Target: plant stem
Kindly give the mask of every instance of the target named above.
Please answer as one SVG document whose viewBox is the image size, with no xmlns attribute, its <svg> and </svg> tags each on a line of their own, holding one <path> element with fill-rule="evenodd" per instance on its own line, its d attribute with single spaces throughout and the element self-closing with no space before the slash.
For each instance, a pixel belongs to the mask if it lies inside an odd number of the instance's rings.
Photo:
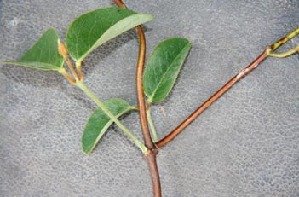
<svg viewBox="0 0 299 197">
<path fill-rule="evenodd" d="M 80 61 L 76 62 L 76 68 L 78 75 L 79 81 L 83 81 L 84 76 L 82 71 L 82 67 L 81 69 L 83 62 L 84 61 Z"/>
<path fill-rule="evenodd" d="M 151 173 L 152 185 L 152 191 L 154 197 L 160 197 L 162 196 L 160 180 L 158 169 L 157 160 L 156 161 L 157 150 L 152 140 L 148 126 L 146 109 L 145 98 L 143 90 L 142 78 L 144 67 L 146 52 L 146 41 L 145 36 L 143 30 L 141 26 L 137 26 L 135 29 L 140 41 L 139 46 L 139 52 L 137 64 L 136 75 L 136 84 L 137 94 L 138 106 L 140 113 L 140 118 L 141 126 L 143 137 L 145 144 L 148 149 L 146 156 L 147 161 L 150 173 Z M 122 8 L 126 8 L 126 6 L 122 0 L 114 0 L 117 5 Z"/>
<path fill-rule="evenodd" d="M 76 79 L 75 79 L 70 75 L 67 73 L 65 68 L 62 68 L 57 71 L 64 76 L 72 85 L 75 85 L 76 83 Z"/>
<path fill-rule="evenodd" d="M 146 51 L 146 41 L 145 36 L 143 30 L 141 26 L 139 26 L 135 28 L 140 40 L 139 47 L 139 53 L 137 65 L 136 76 L 136 81 L 137 95 L 138 105 L 140 113 L 140 119 L 142 132 L 145 144 L 148 149 L 148 153 L 146 155 L 147 160 L 149 169 L 151 173 L 152 182 L 152 186 L 153 196 L 156 197 L 162 197 L 161 188 L 157 162 L 156 158 L 157 152 L 156 148 L 152 140 L 148 126 L 146 109 L 145 98 L 143 90 L 142 78 L 144 67 Z"/>
<path fill-rule="evenodd" d="M 127 8 L 125 4 L 122 0 L 114 0 L 115 4 L 119 6 L 118 7 L 125 9 Z"/>
<path fill-rule="evenodd" d="M 135 26 L 136 33 L 138 34 L 140 42 L 139 45 L 139 52 L 136 71 L 136 86 L 137 94 L 138 106 L 140 113 L 140 120 L 142 131 L 143 136 L 145 144 L 149 149 L 153 149 L 154 147 L 148 126 L 147 121 L 147 116 L 146 109 L 145 98 L 143 90 L 142 78 L 144 67 L 146 52 L 146 42 L 145 35 L 141 26 L 137 26 L 136 28 Z M 121 8 L 122 8 L 126 9 L 127 8 L 125 4 L 122 0 L 114 0 L 117 5 Z"/>
<path fill-rule="evenodd" d="M 159 139 L 154 125 L 153 122 L 151 115 L 151 109 L 149 105 L 148 104 L 147 111 L 147 120 L 152 134 L 153 140 L 153 142 L 158 142 Z"/>
<path fill-rule="evenodd" d="M 75 70 L 74 69 L 73 65 L 68 56 L 67 51 L 65 44 L 61 43 L 59 39 L 59 41 L 58 50 L 60 55 L 64 58 L 65 62 L 66 63 L 68 67 L 71 72 L 71 73 L 76 81 L 80 80 L 79 79 L 77 74 Z"/>
<path fill-rule="evenodd" d="M 157 163 L 157 151 L 152 149 L 147 152 L 146 157 L 148 165 L 149 170 L 151 174 L 152 185 L 152 189 L 153 197 L 162 197 L 161 187 L 159 173 Z"/>
<path fill-rule="evenodd" d="M 295 48 L 294 48 L 282 53 L 274 53 L 270 52 L 269 55 L 270 56 L 280 58 L 284 58 L 288 56 L 293 55 L 295 53 L 299 52 L 299 46 Z"/>
<path fill-rule="evenodd" d="M 201 105 L 190 115 L 180 124 L 166 136 L 155 144 L 159 148 L 160 148 L 164 146 L 172 140 L 178 135 L 189 125 L 201 114 L 212 104 L 217 100 L 224 94 L 235 84 L 241 79 L 251 72 L 252 71 L 263 61 L 275 50 L 279 48 L 280 46 L 296 36 L 299 32 L 299 27 L 296 28 L 296 29 L 285 36 L 265 49 L 259 56 L 244 69 L 232 78 L 213 95 Z"/>
<path fill-rule="evenodd" d="M 146 52 L 146 44 L 145 35 L 140 25 L 136 28 L 136 32 L 137 32 L 140 39 L 139 48 L 139 54 L 136 71 L 136 84 L 137 94 L 138 106 L 140 113 L 140 119 L 141 127 L 145 144 L 148 149 L 152 149 L 155 147 L 154 146 L 150 133 L 147 120 L 147 115 L 146 110 L 147 112 L 145 101 L 145 97 L 143 89 L 142 79 L 144 67 Z"/>
<path fill-rule="evenodd" d="M 139 141 L 121 122 L 117 119 L 103 103 L 94 95 L 94 93 L 89 90 L 82 81 L 76 83 L 76 86 L 82 90 L 87 96 L 91 98 L 106 115 L 116 124 L 117 124 L 120 129 L 134 142 L 137 147 L 141 149 L 141 151 L 145 154 L 147 153 L 147 149 L 144 144 Z"/>
</svg>

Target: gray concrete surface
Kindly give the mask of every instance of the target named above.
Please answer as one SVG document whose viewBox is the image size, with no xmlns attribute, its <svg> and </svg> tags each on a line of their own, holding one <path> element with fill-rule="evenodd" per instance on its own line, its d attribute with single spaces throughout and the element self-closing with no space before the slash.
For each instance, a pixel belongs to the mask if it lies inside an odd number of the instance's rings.
<svg viewBox="0 0 299 197">
<path fill-rule="evenodd" d="M 158 158 L 164 197 L 229 197 L 233 196 L 264 197 L 299 197 L 299 64 L 298 55 L 283 59 L 268 59 L 261 66 L 239 83 L 207 111 L 168 146 L 161 150 Z M 0 197 L 21 196 L 31 197 L 64 196 L 143 197 L 151 196 L 151 187 L 146 162 L 137 148 L 114 126 L 105 136 L 91 156 L 84 155 L 81 150 L 80 140 L 85 122 L 96 106 L 76 88 L 71 86 L 60 76 L 54 73 L 3 65 L 0 68 L 0 97 L 1 101 L 0 132 Z M 268 45 L 299 25 L 299 0 L 222 1 L 166 0 L 132 0 L 127 2 L 129 7 L 143 13 L 152 13 L 156 20 L 147 24 L 148 52 L 160 41 L 168 37 L 181 36 L 190 39 L 194 45 L 170 98 L 153 108 L 154 120 L 160 136 L 164 136 L 225 82 L 249 63 Z M 1 0 L 0 5 L 0 60 L 17 59 L 49 27 L 55 27 L 63 39 L 67 27 L 73 18 L 85 12 L 98 8 L 112 5 L 110 0 L 71 1 L 63 0 L 25 0 Z M 134 32 L 130 31 L 100 48 L 86 60 L 86 83 L 101 98 L 121 97 L 135 104 L 134 76 L 138 45 Z M 136 112 L 124 118 L 123 122 L 140 138 L 140 131 Z M 299 43 L 298 37 L 284 48 L 295 46 Z"/>
</svg>

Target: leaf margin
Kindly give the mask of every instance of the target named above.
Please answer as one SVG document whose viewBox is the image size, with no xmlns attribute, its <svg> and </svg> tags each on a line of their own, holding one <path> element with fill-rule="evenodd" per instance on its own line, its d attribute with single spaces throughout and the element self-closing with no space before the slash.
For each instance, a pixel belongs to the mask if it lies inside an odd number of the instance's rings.
<svg viewBox="0 0 299 197">
<path fill-rule="evenodd" d="M 184 40 L 186 41 L 186 45 L 181 51 L 187 50 L 184 56 L 183 60 L 179 66 L 179 68 L 175 75 L 172 86 L 169 89 L 163 98 L 156 100 L 153 99 L 155 93 L 159 87 L 156 88 L 154 92 L 153 90 L 153 95 L 149 95 L 144 84 L 144 92 L 147 97 L 147 102 L 150 103 L 157 103 L 161 102 L 166 99 L 169 95 L 175 84 L 178 76 L 182 68 L 182 67 L 186 60 L 189 54 L 192 47 L 192 43 L 186 38 L 180 37 L 169 37 L 171 38 L 167 38 L 160 42 L 156 45 L 147 62 L 143 75 L 143 84 L 147 83 L 144 79 L 147 72 L 147 68 L 149 63 L 154 57 L 153 55 L 156 50 L 160 47 L 160 45 L 172 39 L 179 39 Z M 170 65 L 178 58 L 180 57 L 181 52 L 177 55 Z M 159 85 L 163 79 L 162 80 L 160 80 L 157 86 L 159 86 Z M 166 72 L 169 72 L 167 71 L 163 74 L 163 78 L 164 78 Z M 172 67 L 170 66 L 166 69 L 168 70 Z"/>
<path fill-rule="evenodd" d="M 114 123 L 114 121 L 110 119 L 109 120 L 101 130 L 100 132 L 99 130 L 99 135 L 95 138 L 94 142 L 90 147 L 90 145 L 86 148 L 84 148 L 84 134 L 86 134 L 86 129 L 89 123 L 91 118 L 96 114 L 94 113 L 101 113 L 107 117 L 107 115 L 99 108 L 98 108 L 94 110 L 89 117 L 84 127 L 83 133 L 81 139 L 81 146 L 84 153 L 90 155 L 103 136 L 108 130 L 110 126 Z M 128 102 L 122 99 L 118 98 L 112 98 L 105 101 L 103 102 L 110 111 L 111 106 L 107 106 L 107 103 L 110 102 L 119 101 L 126 105 L 127 108 L 120 113 L 115 115 L 116 118 L 118 118 L 123 115 L 128 113 L 131 111 L 136 109 L 136 107 L 135 106 L 131 106 Z M 113 107 L 115 107 L 114 105 Z"/>
<path fill-rule="evenodd" d="M 24 52 L 19 59 L 20 60 L 12 60 L 4 61 L 0 61 L 1 64 L 7 64 L 12 65 L 19 66 L 36 69 L 46 71 L 57 71 L 59 72 L 63 67 L 65 61 L 64 61 L 63 57 L 59 54 L 58 50 L 58 46 L 60 42 L 60 39 L 58 35 L 56 30 L 53 28 L 48 28 L 47 30 L 43 32 L 41 36 L 33 43 L 31 47 Z M 54 36 L 58 39 L 56 40 L 57 46 L 57 54 L 55 54 L 60 56 L 61 57 L 57 60 L 61 63 L 58 66 L 53 64 L 37 61 L 32 61 L 22 60 L 26 55 L 27 54 L 36 47 L 37 47 L 42 38 L 43 40 L 47 33 L 54 33 Z M 40 65 L 42 66 L 37 66 Z M 60 62 L 59 60 L 60 58 Z"/>
<path fill-rule="evenodd" d="M 101 36 L 90 48 L 90 49 L 85 52 L 81 57 L 75 57 L 74 53 L 72 52 L 68 49 L 68 51 L 70 55 L 75 62 L 81 62 L 94 50 L 103 44 L 134 27 L 145 23 L 151 21 L 153 18 L 154 17 L 150 14 L 146 14 L 136 13 L 136 11 L 135 14 L 133 14 L 120 20 L 112 26 L 113 27 L 120 25 L 127 19 L 137 18 L 138 19 L 142 16 L 146 17 L 147 19 L 142 22 L 141 23 L 142 20 L 139 21 L 141 22 L 136 23 L 130 27 L 122 31 L 116 35 L 109 37 L 109 34 L 111 34 L 111 27 L 109 28 L 104 32 Z M 66 45 L 68 45 L 68 36 L 67 36 L 70 30 L 76 21 L 82 17 L 92 13 L 96 11 L 101 10 L 112 8 L 126 10 L 128 10 L 129 9 L 125 9 L 116 7 L 105 7 L 107 8 L 102 8 L 93 10 L 83 14 L 74 19 L 69 26 L 67 30 L 66 37 Z M 104 39 L 100 39 L 104 36 L 109 38 Z M 77 51 L 77 53 L 76 56 L 79 56 Z M 129 11 L 135 12 L 131 10 L 130 10 Z M 78 46 L 77 49 L 78 51 Z"/>
</svg>

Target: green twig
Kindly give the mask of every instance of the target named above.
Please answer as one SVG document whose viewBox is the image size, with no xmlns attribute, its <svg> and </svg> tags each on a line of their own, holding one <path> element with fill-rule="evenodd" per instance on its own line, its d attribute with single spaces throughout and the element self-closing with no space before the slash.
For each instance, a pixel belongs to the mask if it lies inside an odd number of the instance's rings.
<svg viewBox="0 0 299 197">
<path fill-rule="evenodd" d="M 139 141 L 121 122 L 113 115 L 110 111 L 94 94 L 94 93 L 89 90 L 82 81 L 76 83 L 76 86 L 82 90 L 87 96 L 91 98 L 110 119 L 117 124 L 120 129 L 124 132 L 126 136 L 130 138 L 135 144 L 137 147 L 141 149 L 141 150 L 144 154 L 147 153 L 147 149 L 144 144 Z"/>
<path fill-rule="evenodd" d="M 151 110 L 150 106 L 148 106 L 147 111 L 147 120 L 152 134 L 153 142 L 158 142 L 159 140 L 155 127 L 153 123 L 153 121 L 151 115 Z"/>
<path fill-rule="evenodd" d="M 288 56 L 292 55 L 296 53 L 299 53 L 299 45 L 298 47 L 291 49 L 285 52 L 279 53 L 269 52 L 269 54 L 267 55 L 274 57 L 280 58 L 284 58 Z"/>
</svg>

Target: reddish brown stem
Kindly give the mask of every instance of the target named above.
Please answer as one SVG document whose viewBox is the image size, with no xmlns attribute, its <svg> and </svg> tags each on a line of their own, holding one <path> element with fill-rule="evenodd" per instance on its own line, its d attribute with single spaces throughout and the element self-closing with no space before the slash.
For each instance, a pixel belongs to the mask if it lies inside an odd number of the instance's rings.
<svg viewBox="0 0 299 197">
<path fill-rule="evenodd" d="M 138 105 L 140 113 L 140 120 L 142 132 L 145 144 L 148 149 L 148 153 L 146 155 L 147 160 L 149 169 L 151 174 L 152 183 L 152 187 L 153 197 L 160 197 L 162 196 L 161 187 L 158 169 L 157 161 L 156 159 L 157 151 L 152 140 L 148 126 L 146 108 L 145 98 L 143 89 L 142 78 L 144 67 L 146 51 L 146 41 L 145 36 L 143 30 L 141 26 L 137 26 L 139 27 L 136 27 L 136 32 L 138 33 L 140 40 L 139 54 L 137 66 L 136 77 L 136 81 L 137 95 Z"/>
<path fill-rule="evenodd" d="M 267 50 L 266 50 L 255 59 L 249 66 L 244 69 L 239 73 L 232 78 L 223 86 L 213 95 L 200 106 L 190 115 L 179 125 L 165 137 L 156 143 L 157 147 L 160 148 L 164 146 L 169 142 L 172 140 L 179 134 L 188 126 L 202 113 L 213 103 L 218 99 L 225 93 L 236 83 L 242 78 L 255 69 L 267 56 Z"/>
<path fill-rule="evenodd" d="M 296 28 L 296 29 L 274 43 L 268 47 L 252 62 L 244 69 L 239 73 L 232 78 L 213 95 L 200 106 L 190 115 L 179 125 L 166 136 L 155 144 L 159 148 L 160 148 L 164 146 L 169 142 L 171 141 L 178 135 L 189 125 L 201 114 L 212 104 L 224 94 L 235 84 L 241 79 L 251 72 L 252 71 L 264 60 L 268 57 L 269 53 L 270 53 L 280 47 L 280 46 L 296 36 L 299 32 L 299 27 Z"/>
<path fill-rule="evenodd" d="M 140 42 L 139 45 L 139 52 L 136 70 L 136 87 L 138 104 L 138 108 L 140 112 L 140 120 L 142 132 L 145 144 L 148 149 L 153 149 L 155 148 L 151 137 L 147 121 L 147 115 L 146 111 L 147 105 L 146 107 L 145 97 L 143 89 L 142 78 L 143 73 L 146 54 L 146 41 L 144 32 L 141 26 L 137 26 L 136 28 L 135 26 L 136 33 L 138 34 Z M 114 0 L 117 5 L 122 8 L 127 8 L 125 4 L 120 0 Z"/>
<path fill-rule="evenodd" d="M 156 157 L 157 153 L 157 151 L 155 150 L 149 150 L 146 156 L 149 170 L 151 174 L 152 185 L 152 189 L 153 197 L 162 197 L 161 187 L 159 174 Z"/>
<path fill-rule="evenodd" d="M 149 169 L 151 174 L 152 182 L 152 188 L 153 196 L 156 197 L 161 197 L 162 195 L 161 191 L 161 187 L 158 169 L 156 158 L 157 152 L 156 148 L 152 140 L 148 126 L 147 117 L 147 107 L 145 102 L 145 98 L 143 89 L 142 78 L 144 67 L 146 51 L 146 41 L 145 36 L 143 30 L 141 26 L 137 26 L 139 27 L 136 27 L 136 31 L 139 36 L 140 40 L 139 54 L 137 66 L 136 77 L 136 81 L 137 95 L 138 105 L 140 113 L 140 120 L 142 132 L 145 144 L 148 149 L 148 151 L 146 155 L 147 160 Z"/>
<path fill-rule="evenodd" d="M 121 0 L 114 0 L 115 4 L 117 4 L 118 7 L 123 8 L 127 8 L 123 1 Z"/>
<path fill-rule="evenodd" d="M 139 110 L 140 114 L 140 118 L 141 128 L 145 145 L 148 149 L 146 156 L 149 169 L 151 174 L 152 184 L 152 191 L 154 197 L 162 197 L 161 191 L 161 187 L 158 169 L 156 158 L 157 152 L 151 137 L 148 125 L 147 118 L 145 97 L 143 89 L 142 78 L 143 73 L 146 54 L 146 40 L 144 32 L 141 26 L 137 26 L 135 29 L 140 41 L 139 46 L 139 52 L 136 71 L 136 86 L 138 105 Z M 121 8 L 126 8 L 126 5 L 120 0 L 114 0 L 117 5 Z"/>
<path fill-rule="evenodd" d="M 152 149 L 154 148 L 154 144 L 153 144 L 148 125 L 147 118 L 146 108 L 145 97 L 143 89 L 142 78 L 144 67 L 146 52 L 146 42 L 145 35 L 143 31 L 141 26 L 139 26 L 135 28 L 140 40 L 139 49 L 139 55 L 137 64 L 136 77 L 136 85 L 137 95 L 138 105 L 140 113 L 140 121 L 144 140 L 145 144 L 148 149 Z"/>
</svg>

